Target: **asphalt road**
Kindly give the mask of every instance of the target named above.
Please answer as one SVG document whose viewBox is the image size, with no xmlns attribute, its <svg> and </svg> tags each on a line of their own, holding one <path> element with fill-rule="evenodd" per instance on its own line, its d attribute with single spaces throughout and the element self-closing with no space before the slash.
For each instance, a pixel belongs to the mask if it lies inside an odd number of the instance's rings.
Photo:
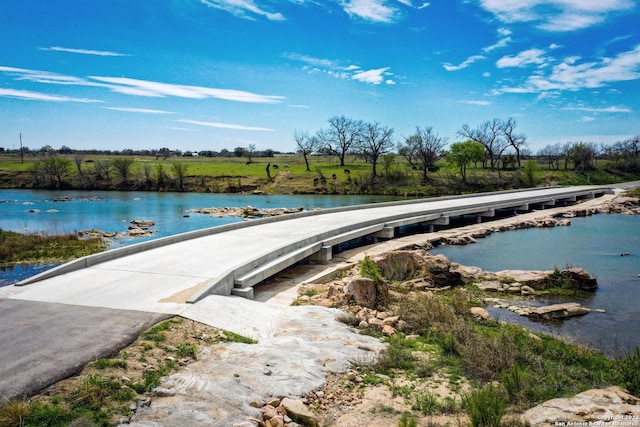
<svg viewBox="0 0 640 427">
<path fill-rule="evenodd" d="M 80 372 L 85 365 L 99 358 L 108 356 L 134 341 L 141 332 L 169 316 L 164 314 L 136 311 L 111 309 L 0 298 L 0 403 L 34 394 L 53 383 Z"/>
</svg>

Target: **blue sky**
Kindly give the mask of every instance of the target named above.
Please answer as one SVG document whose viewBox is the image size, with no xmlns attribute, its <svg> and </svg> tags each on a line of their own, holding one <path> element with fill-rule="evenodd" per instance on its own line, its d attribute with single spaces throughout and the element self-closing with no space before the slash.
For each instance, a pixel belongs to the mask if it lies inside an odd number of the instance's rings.
<svg viewBox="0 0 640 427">
<path fill-rule="evenodd" d="M 295 150 L 294 131 L 314 132 L 326 127 L 328 118 L 339 115 L 392 127 L 398 143 L 419 127 L 430 127 L 454 143 L 463 124 L 474 127 L 489 119 L 513 117 L 534 152 L 550 143 L 571 141 L 612 142 L 640 134 L 640 9 L 637 0 L 101 0 L 1 0 L 0 9 L 0 147 L 18 148 L 20 132 L 28 148 L 68 146 L 79 149 L 167 148 L 193 151 L 229 149 L 254 144 L 257 149 Z"/>
</svg>

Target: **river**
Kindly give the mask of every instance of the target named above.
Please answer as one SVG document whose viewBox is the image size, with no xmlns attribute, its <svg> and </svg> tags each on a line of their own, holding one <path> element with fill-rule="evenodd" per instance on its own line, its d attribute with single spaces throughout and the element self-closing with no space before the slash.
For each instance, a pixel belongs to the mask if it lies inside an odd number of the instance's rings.
<svg viewBox="0 0 640 427">
<path fill-rule="evenodd" d="M 570 227 L 538 228 L 495 233 L 468 246 L 441 246 L 429 252 L 443 254 L 453 261 L 465 265 L 473 265 L 488 271 L 497 271 L 511 269 L 534 270 L 551 270 L 555 267 L 581 267 L 598 278 L 598 291 L 580 298 L 570 297 L 538 298 L 524 302 L 533 305 L 544 305 L 573 301 L 578 302 L 591 309 L 604 309 L 605 313 L 591 312 L 584 316 L 551 322 L 534 322 L 504 309 L 489 307 L 489 312 L 494 318 L 521 324 L 536 332 L 541 332 L 556 336 L 568 337 L 581 344 L 600 349 L 612 356 L 626 354 L 640 343 L 640 217 L 618 214 L 608 215 L 604 214 L 585 218 L 572 218 Z M 620 256 L 626 252 L 629 256 Z"/>
</svg>

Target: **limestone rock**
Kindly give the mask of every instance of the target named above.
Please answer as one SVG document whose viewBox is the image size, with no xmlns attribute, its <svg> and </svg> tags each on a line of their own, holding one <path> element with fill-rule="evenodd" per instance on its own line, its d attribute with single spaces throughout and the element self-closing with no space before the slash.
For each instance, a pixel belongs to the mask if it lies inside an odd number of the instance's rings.
<svg viewBox="0 0 640 427">
<path fill-rule="evenodd" d="M 595 291 L 597 288 L 597 279 L 587 273 L 584 269 L 580 268 L 569 268 L 562 270 L 562 273 L 568 276 L 571 281 L 572 285 L 577 289 L 588 291 Z"/>
<path fill-rule="evenodd" d="M 371 308 L 375 307 L 378 295 L 376 283 L 374 280 L 368 278 L 356 277 L 349 281 L 347 288 L 349 293 L 351 293 L 357 304 L 359 304 Z"/>
<path fill-rule="evenodd" d="M 479 319 L 484 320 L 488 320 L 491 318 L 490 315 L 487 310 L 481 307 L 471 307 L 469 311 L 474 316 Z"/>
<path fill-rule="evenodd" d="M 629 425 L 636 425 L 640 416 L 640 400 L 619 387 L 615 386 L 603 389 L 592 389 L 579 394 L 571 398 L 559 398 L 550 400 L 527 411 L 521 416 L 522 420 L 527 422 L 531 425 L 544 427 L 555 426 L 557 422 L 563 422 L 565 426 L 571 423 L 577 423 L 573 425 L 590 425 L 590 421 L 596 425 L 624 425 L 623 421 L 630 421 Z"/>
<path fill-rule="evenodd" d="M 562 304 L 558 304 L 530 309 L 529 317 L 533 319 L 547 320 L 556 319 L 562 319 L 585 314 L 591 311 L 587 308 L 578 303 L 564 303 Z"/>
<path fill-rule="evenodd" d="M 286 411 L 287 415 L 295 421 L 300 423 L 306 426 L 313 427 L 318 427 L 318 421 L 316 417 L 308 408 L 303 402 L 299 400 L 295 400 L 288 398 L 284 398 L 281 403 L 281 405 Z"/>
</svg>

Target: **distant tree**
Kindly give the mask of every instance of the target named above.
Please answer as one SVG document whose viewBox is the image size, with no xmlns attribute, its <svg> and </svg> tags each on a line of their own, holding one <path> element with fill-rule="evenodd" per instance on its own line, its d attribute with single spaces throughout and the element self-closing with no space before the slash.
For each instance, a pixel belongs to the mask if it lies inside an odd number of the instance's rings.
<svg viewBox="0 0 640 427">
<path fill-rule="evenodd" d="M 429 178 L 428 174 L 429 170 L 433 168 L 436 162 L 440 157 L 447 142 L 447 138 L 441 137 L 436 133 L 434 133 L 432 127 L 423 127 L 425 128 L 416 127 L 416 132 L 405 139 L 404 145 L 402 148 L 411 165 L 419 168 L 422 172 L 422 183 L 427 182 Z"/>
<path fill-rule="evenodd" d="M 472 129 L 466 124 L 457 132 L 462 137 L 481 144 L 485 148 L 485 152 L 490 164 L 490 169 L 493 171 L 502 153 L 510 144 L 503 138 L 504 132 L 504 125 L 501 119 L 494 119 L 483 123 L 476 128 Z"/>
<path fill-rule="evenodd" d="M 54 155 L 43 160 L 42 159 L 41 166 L 42 170 L 49 178 L 51 188 L 52 187 L 57 187 L 62 190 L 63 184 L 63 177 L 68 173 L 71 166 L 71 160 Z"/>
<path fill-rule="evenodd" d="M 328 152 L 338 157 L 340 161 L 340 166 L 344 166 L 346 156 L 351 150 L 359 145 L 363 131 L 363 122 L 342 116 L 335 116 L 328 119 L 329 127 L 317 133 L 317 138 Z"/>
<path fill-rule="evenodd" d="M 517 164 L 518 168 L 521 168 L 521 150 L 526 144 L 526 138 L 523 134 L 519 134 L 515 133 L 516 122 L 513 118 L 509 118 L 508 120 L 502 123 L 502 133 L 506 139 L 508 143 L 515 151 Z"/>
<path fill-rule="evenodd" d="M 174 162 L 171 166 L 172 170 L 175 175 L 178 182 L 178 187 L 181 192 L 184 191 L 184 182 L 187 175 L 188 165 L 184 163 L 178 162 Z"/>
<path fill-rule="evenodd" d="M 464 142 L 458 142 L 451 144 L 449 152 L 446 157 L 447 162 L 458 167 L 460 171 L 463 182 L 466 182 L 467 170 L 468 165 L 472 163 L 482 161 L 485 156 L 485 146 L 475 141 L 469 140 Z"/>
<path fill-rule="evenodd" d="M 112 160 L 112 165 L 120 177 L 122 185 L 126 190 L 127 183 L 130 173 L 131 168 L 134 163 L 133 159 L 129 157 L 117 157 Z"/>
<path fill-rule="evenodd" d="M 372 180 L 376 178 L 377 174 L 377 166 L 379 158 L 390 151 L 394 146 L 392 137 L 393 135 L 393 129 L 385 126 L 381 126 L 378 122 L 364 124 L 359 146 L 361 153 L 366 160 L 372 164 Z"/>
<path fill-rule="evenodd" d="M 528 186 L 533 187 L 536 185 L 535 178 L 535 173 L 537 169 L 537 164 L 535 160 L 530 159 L 524 162 L 524 167 L 521 168 L 525 181 Z"/>
<path fill-rule="evenodd" d="M 578 142 L 573 145 L 568 154 L 569 160 L 573 162 L 574 170 L 581 172 L 595 168 L 594 167 L 594 163 L 597 156 L 597 149 L 594 143 L 590 143 Z"/>
<path fill-rule="evenodd" d="M 58 151 L 59 154 L 73 154 L 74 152 L 72 149 L 64 145 L 62 145 L 60 149 Z"/>
<path fill-rule="evenodd" d="M 234 147 L 233 153 L 235 157 L 243 157 L 247 155 L 247 151 L 245 147 L 236 147 L 235 149 Z"/>
<path fill-rule="evenodd" d="M 315 153 L 318 149 L 320 145 L 319 139 L 315 136 L 311 136 L 307 133 L 302 131 L 294 130 L 294 140 L 296 141 L 297 151 L 298 154 L 302 155 L 305 162 L 307 172 L 310 172 L 309 156 Z"/>
<path fill-rule="evenodd" d="M 255 144 L 249 144 L 246 149 L 246 155 L 248 158 L 248 163 L 252 163 L 252 158 L 256 152 L 256 148 Z"/>
<path fill-rule="evenodd" d="M 110 159 L 98 159 L 93 163 L 95 174 L 98 179 L 104 179 L 108 183 L 110 182 L 111 176 L 110 177 L 111 172 L 112 160 Z"/>
<path fill-rule="evenodd" d="M 538 151 L 538 156 L 545 161 L 549 168 L 549 170 L 559 170 L 560 166 L 560 162 L 563 156 L 563 151 L 562 146 L 559 142 L 555 144 L 549 144 L 544 147 Z"/>
</svg>

